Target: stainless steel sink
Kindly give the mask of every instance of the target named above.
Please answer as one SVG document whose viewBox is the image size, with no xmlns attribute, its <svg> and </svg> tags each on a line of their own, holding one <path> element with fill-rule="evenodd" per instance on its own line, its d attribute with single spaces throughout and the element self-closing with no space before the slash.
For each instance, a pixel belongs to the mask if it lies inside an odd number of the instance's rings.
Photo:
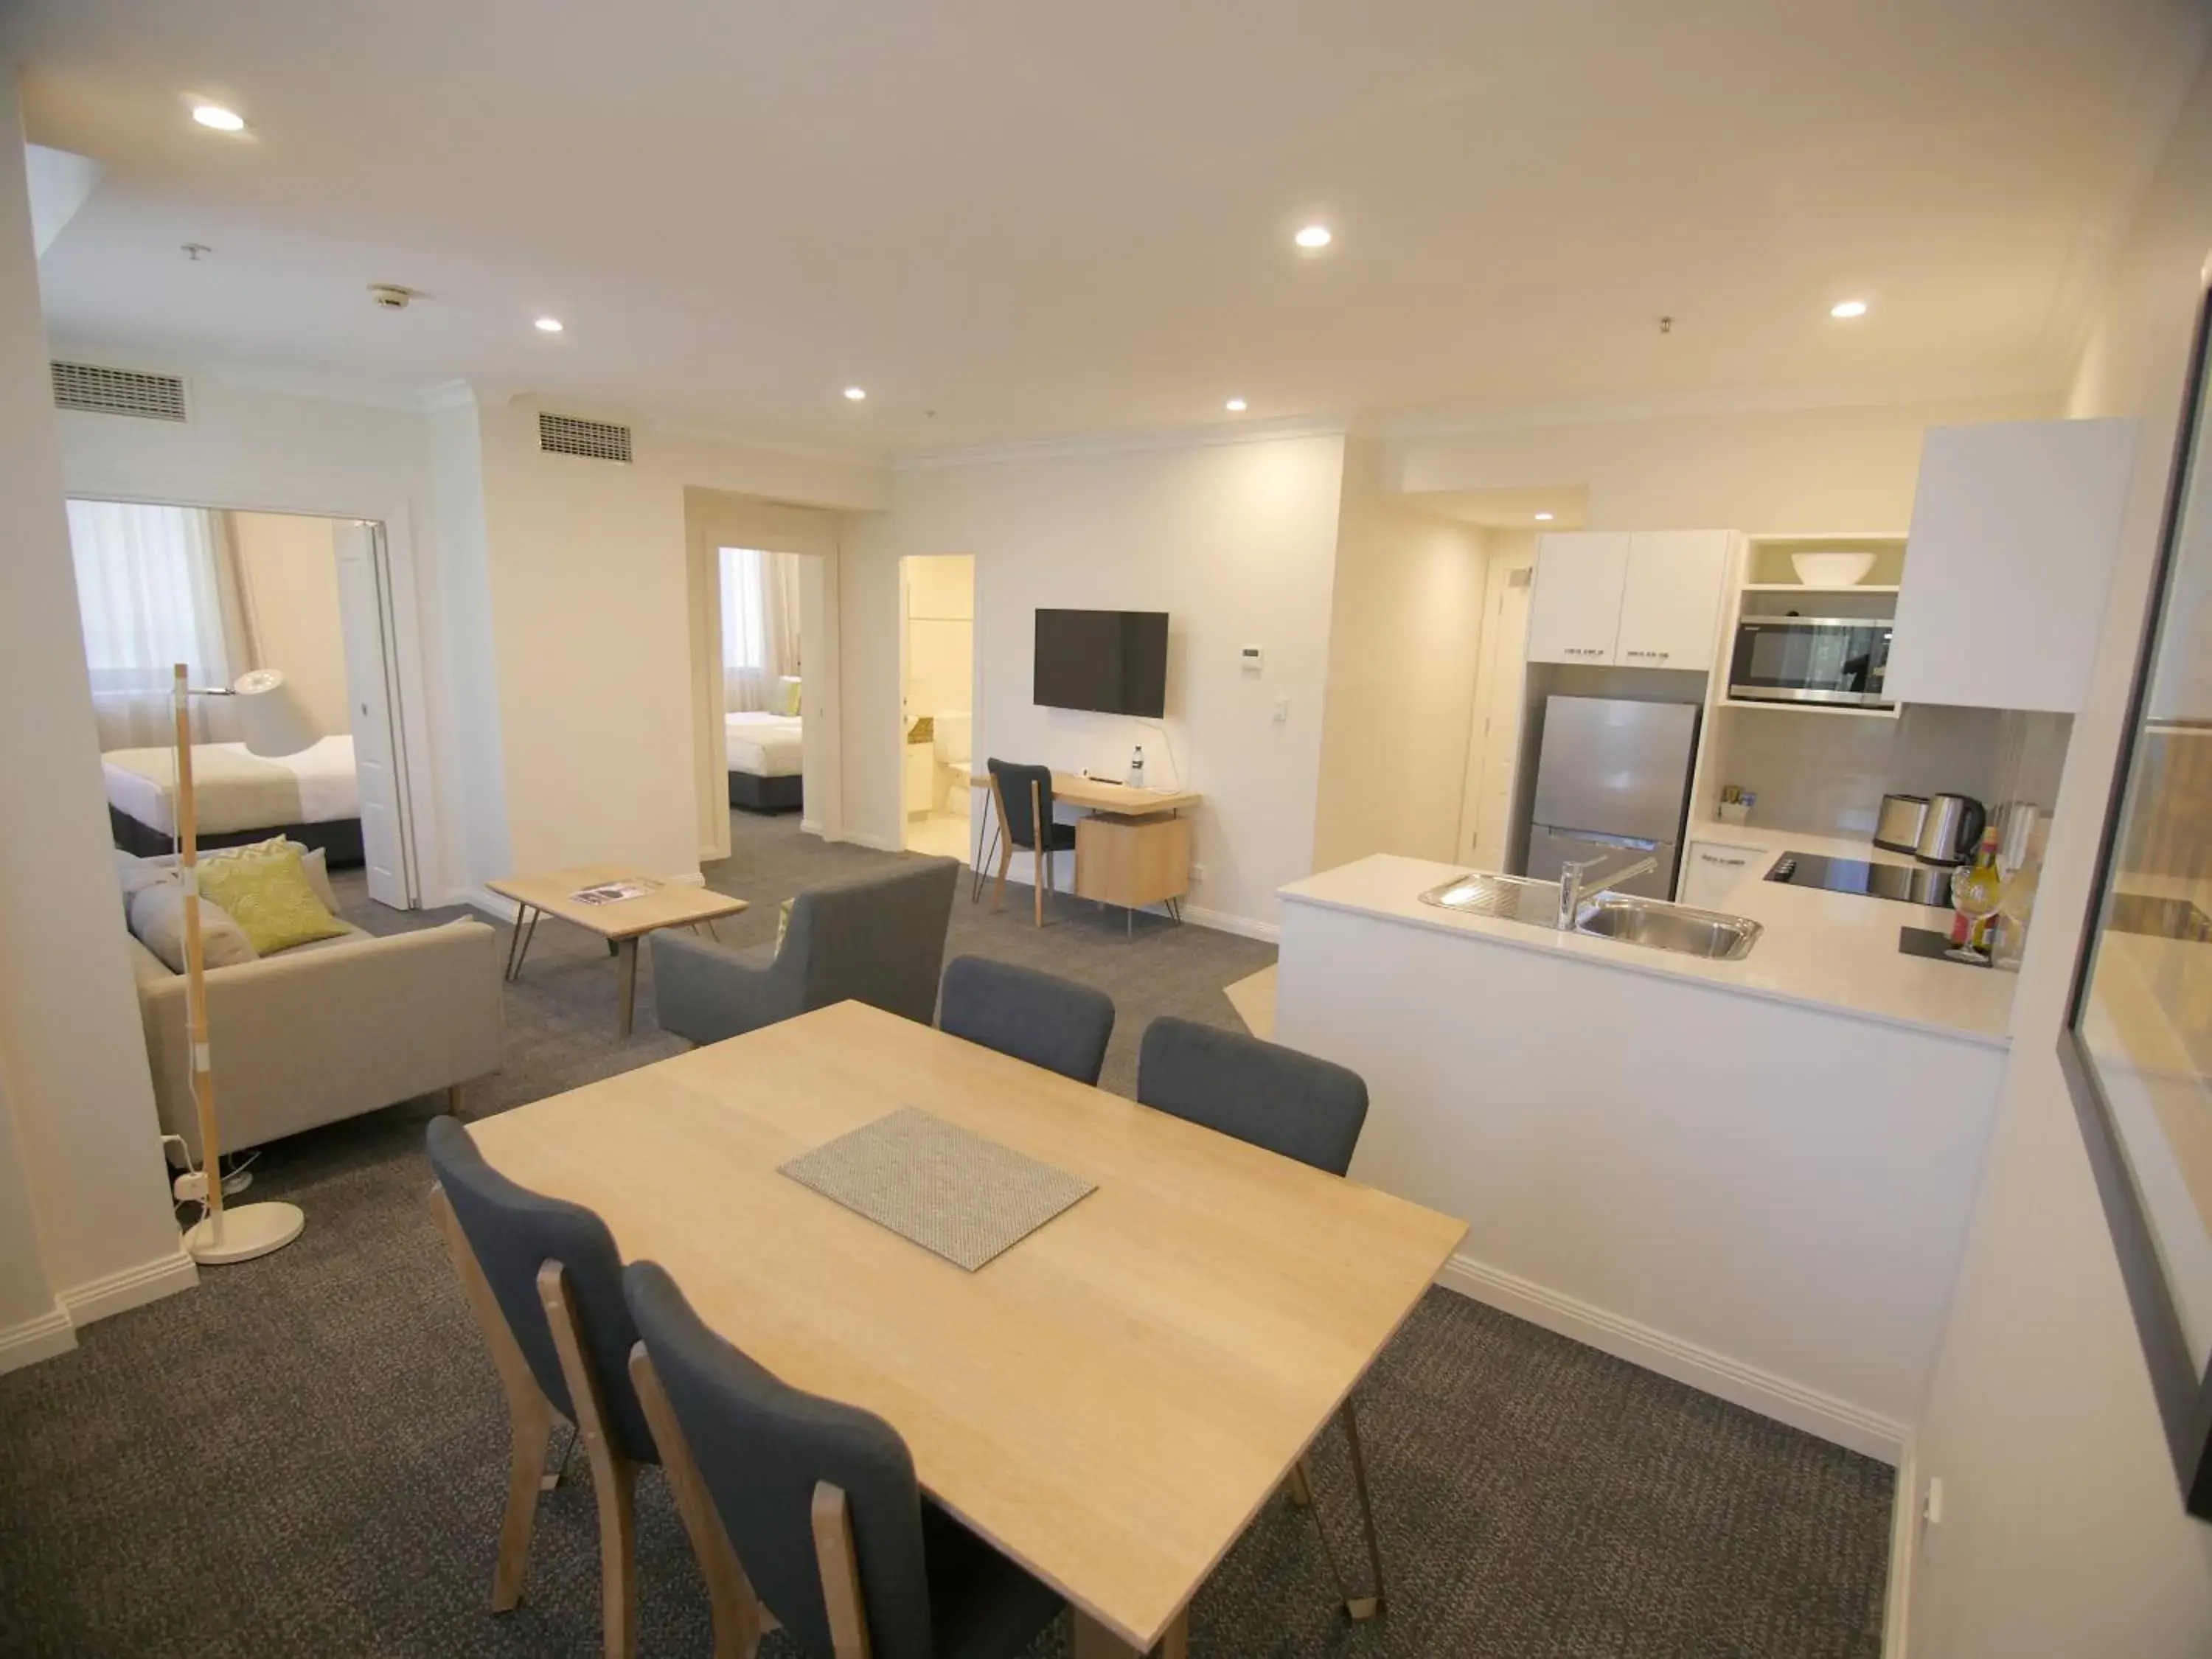
<svg viewBox="0 0 2212 1659">
<path fill-rule="evenodd" d="M 1548 927 L 1556 927 L 1559 902 L 1558 884 L 1489 872 L 1469 872 L 1418 895 L 1421 902 L 1446 910 L 1497 918 Z"/>
<path fill-rule="evenodd" d="M 1607 892 L 1586 903 L 1577 915 L 1576 930 L 1583 933 L 1713 960 L 1733 961 L 1747 957 L 1763 930 L 1760 923 L 1749 919 L 1652 900 Z"/>
</svg>

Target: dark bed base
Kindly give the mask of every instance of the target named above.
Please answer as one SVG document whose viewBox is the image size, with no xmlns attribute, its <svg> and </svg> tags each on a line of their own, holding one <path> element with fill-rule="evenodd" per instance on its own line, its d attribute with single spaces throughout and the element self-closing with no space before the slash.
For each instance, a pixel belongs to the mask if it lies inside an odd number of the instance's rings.
<svg viewBox="0 0 2212 1659">
<path fill-rule="evenodd" d="M 797 775 L 769 778 L 732 769 L 728 773 L 728 798 L 732 806 L 760 814 L 803 809 L 803 777 Z"/>
<path fill-rule="evenodd" d="M 204 849 L 243 845 L 282 835 L 309 849 L 325 849 L 326 867 L 357 866 L 366 862 L 359 817 L 289 825 L 199 836 L 198 844 Z M 139 822 L 111 805 L 109 811 L 114 845 L 138 857 L 164 856 L 173 850 L 173 838 Z"/>
</svg>

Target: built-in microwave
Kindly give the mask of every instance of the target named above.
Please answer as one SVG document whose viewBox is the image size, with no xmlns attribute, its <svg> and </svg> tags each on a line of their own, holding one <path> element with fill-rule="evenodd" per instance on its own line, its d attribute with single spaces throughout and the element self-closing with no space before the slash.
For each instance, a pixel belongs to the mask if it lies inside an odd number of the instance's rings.
<svg viewBox="0 0 2212 1659">
<path fill-rule="evenodd" d="M 1790 702 L 1887 708 L 1883 688 L 1893 624 L 1887 619 L 1790 617 L 1745 617 L 1738 623 L 1727 693 L 1734 700 Z"/>
</svg>

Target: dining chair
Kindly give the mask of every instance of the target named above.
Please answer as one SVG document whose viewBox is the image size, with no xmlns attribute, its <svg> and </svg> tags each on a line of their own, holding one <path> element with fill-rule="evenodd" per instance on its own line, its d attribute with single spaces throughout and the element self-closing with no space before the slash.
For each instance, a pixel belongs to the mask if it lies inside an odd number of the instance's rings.
<svg viewBox="0 0 2212 1659">
<path fill-rule="evenodd" d="M 948 964 L 943 977 L 939 1009 L 939 1027 L 947 1033 L 1089 1085 L 1097 1085 L 1116 1016 L 1111 997 L 1090 987 L 1032 969 L 979 957 L 963 955 Z"/>
<path fill-rule="evenodd" d="M 1341 1177 L 1347 1172 L 1369 1107 L 1364 1079 L 1346 1067 L 1269 1042 L 1164 1015 L 1147 1026 L 1139 1046 L 1137 1096 L 1139 1103 Z M 1354 1619 L 1371 1617 L 1382 1605 L 1382 1574 L 1353 1399 L 1348 1393 L 1337 1415 L 1346 1432 L 1374 1589 L 1370 1597 L 1350 1594 L 1317 1510 L 1314 1521 L 1339 1594 Z M 1310 1453 L 1299 1458 L 1285 1486 L 1294 1504 L 1313 1509 Z"/>
<path fill-rule="evenodd" d="M 908 858 L 885 869 L 814 886 L 796 895 L 781 941 L 739 949 L 665 928 L 651 935 L 656 1018 L 662 1029 L 700 1044 L 714 1042 L 848 1000 L 856 1000 L 927 1025 L 935 1009 L 949 922 L 960 866 L 956 859 Z"/>
<path fill-rule="evenodd" d="M 679 1510 L 709 1583 L 724 1587 L 714 1604 L 716 1659 L 748 1656 L 768 1614 L 803 1651 L 847 1659 L 1013 1659 L 1063 1610 L 1064 1600 L 922 1497 L 908 1445 L 891 1425 L 866 1411 L 791 1388 L 707 1328 L 660 1266 L 640 1261 L 625 1270 L 623 1285 L 640 1337 L 629 1362 L 680 1496 Z"/>
<path fill-rule="evenodd" d="M 1017 848 L 1032 852 L 1034 923 L 1041 928 L 1044 924 L 1044 894 L 1048 888 L 1056 892 L 1056 852 L 1076 848 L 1076 827 L 1054 822 L 1052 775 L 1049 767 L 1012 763 L 993 758 L 987 762 L 1000 835 L 993 911 L 1001 908 L 1012 851 Z"/>
<path fill-rule="evenodd" d="M 428 1125 L 426 1146 L 436 1179 L 429 1195 L 464 1290 L 493 1356 L 508 1402 L 512 1436 L 511 1468 L 491 1596 L 493 1612 L 508 1612 L 520 1598 L 538 1493 L 556 1478 L 544 1475 L 548 1447 L 556 1414 L 571 1422 L 587 1451 L 599 1528 L 605 1648 L 609 1659 L 628 1659 L 635 1650 L 634 1487 L 637 1467 L 660 1458 L 627 1366 L 636 1337 L 623 1292 L 621 1261 L 610 1231 L 592 1211 L 524 1188 L 491 1169 L 459 1121 L 441 1115 Z"/>
</svg>

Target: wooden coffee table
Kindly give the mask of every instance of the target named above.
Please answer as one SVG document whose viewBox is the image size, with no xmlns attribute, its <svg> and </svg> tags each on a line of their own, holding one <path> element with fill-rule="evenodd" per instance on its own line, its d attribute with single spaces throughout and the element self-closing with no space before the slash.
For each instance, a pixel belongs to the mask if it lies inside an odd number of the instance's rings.
<svg viewBox="0 0 2212 1659">
<path fill-rule="evenodd" d="M 601 936 L 619 960 L 619 1032 L 628 1038 L 633 1027 L 638 939 L 644 934 L 665 927 L 705 925 L 711 937 L 713 921 L 745 911 L 747 902 L 698 885 L 671 881 L 620 865 L 595 865 L 490 880 L 489 889 L 516 902 L 518 908 L 505 973 L 507 981 L 518 980 L 539 917 L 549 915 Z M 647 890 L 634 896 L 591 903 L 575 896 L 580 891 L 619 883 L 644 884 Z"/>
</svg>

